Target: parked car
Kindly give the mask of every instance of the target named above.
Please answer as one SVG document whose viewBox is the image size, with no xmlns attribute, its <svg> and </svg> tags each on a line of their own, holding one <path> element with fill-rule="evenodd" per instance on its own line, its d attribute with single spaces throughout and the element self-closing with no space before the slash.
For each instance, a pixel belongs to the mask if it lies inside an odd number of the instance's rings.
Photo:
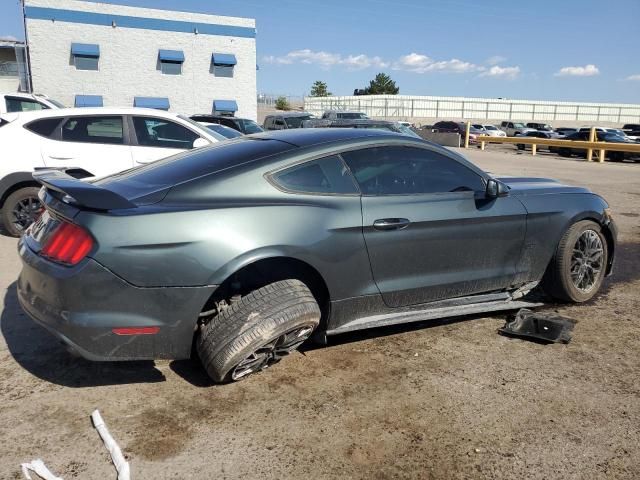
<svg viewBox="0 0 640 480">
<path fill-rule="evenodd" d="M 536 130 L 541 131 L 550 132 L 554 131 L 553 127 L 550 125 L 546 123 L 532 122 L 526 123 L 526 127 Z"/>
<path fill-rule="evenodd" d="M 153 109 L 133 108 L 76 108 L 60 110 L 51 109 L 31 112 L 5 114 L 0 117 L 5 122 L 0 128 L 0 144 L 2 148 L 2 160 L 0 164 L 0 216 L 5 230 L 11 235 L 18 236 L 30 225 L 39 214 L 42 207 L 38 197 L 39 184 L 32 179 L 32 172 L 38 168 L 72 168 L 84 177 L 107 175 L 160 159 L 183 151 L 217 142 L 217 135 L 195 122 L 176 114 Z"/>
<path fill-rule="evenodd" d="M 380 120 L 363 119 L 345 120 L 309 119 L 303 122 L 303 128 L 348 128 L 371 129 L 378 129 L 385 130 L 418 138 L 422 138 L 414 131 L 401 122 L 396 122 Z"/>
<path fill-rule="evenodd" d="M 591 130 L 591 128 L 595 128 L 596 132 L 605 133 L 609 133 L 614 134 L 635 142 L 638 139 L 635 137 L 629 137 L 625 131 L 621 129 L 612 128 L 608 127 L 591 127 L 585 126 L 587 127 L 581 127 L 577 132 L 585 132 L 589 133 Z"/>
<path fill-rule="evenodd" d="M 457 133 L 461 135 L 461 141 L 465 141 L 464 140 L 466 133 L 466 123 L 462 122 L 448 121 L 439 121 L 434 124 L 432 131 L 434 132 L 453 133 Z M 470 127 L 469 142 L 473 144 L 477 143 L 477 137 L 484 134 L 484 132 L 477 129 L 473 125 Z"/>
<path fill-rule="evenodd" d="M 265 130 L 282 130 L 287 129 L 302 128 L 302 124 L 306 120 L 312 119 L 314 116 L 306 112 L 285 112 L 266 116 L 263 125 Z"/>
<path fill-rule="evenodd" d="M 356 111 L 336 110 L 328 110 L 323 113 L 321 118 L 329 120 L 347 120 L 370 119 L 365 113 Z"/>
<path fill-rule="evenodd" d="M 627 138 L 611 132 L 596 130 L 596 140 L 601 141 L 615 143 L 626 143 L 635 144 L 636 142 Z M 575 155 L 586 157 L 588 151 L 583 148 L 559 147 L 551 147 L 549 151 L 556 152 L 561 156 L 568 157 Z M 638 159 L 638 154 L 629 152 L 606 151 L 607 158 L 612 161 L 622 161 L 625 159 Z M 581 130 L 565 137 L 564 140 L 585 141 L 589 141 L 590 135 L 590 130 Z"/>
<path fill-rule="evenodd" d="M 640 124 L 627 124 L 623 125 L 622 129 L 628 137 L 636 140 L 636 141 L 640 140 Z"/>
<path fill-rule="evenodd" d="M 225 139 L 230 139 L 234 138 L 241 137 L 243 134 L 237 130 L 217 123 L 200 122 L 199 123 L 207 128 L 213 132 L 213 133 L 222 137 Z"/>
<path fill-rule="evenodd" d="M 555 132 L 560 136 L 558 137 L 563 137 L 571 134 L 577 132 L 577 128 L 567 127 L 559 127 L 555 129 Z"/>
<path fill-rule="evenodd" d="M 13 92 L 9 93 L 4 93 L 0 94 L 0 114 L 7 113 L 40 110 L 65 108 L 65 106 L 53 99 L 41 94 L 33 94 L 17 92 Z"/>
<path fill-rule="evenodd" d="M 549 131 L 541 131 L 535 130 L 537 131 L 529 131 L 522 135 L 517 136 L 524 137 L 529 137 L 549 139 L 554 139 L 559 137 L 555 132 Z M 523 144 L 516 144 L 518 150 L 532 149 L 531 145 Z M 537 150 L 547 149 L 549 152 L 551 147 L 546 145 L 538 145 Z"/>
<path fill-rule="evenodd" d="M 535 129 L 527 127 L 522 122 L 502 121 L 501 124 L 501 129 L 510 137 L 516 136 L 516 135 L 525 133 L 529 131 L 535 131 Z"/>
<path fill-rule="evenodd" d="M 18 301 L 26 313 L 87 360 L 189 359 L 193 346 L 214 382 L 238 381 L 279 361 L 311 336 L 323 344 L 329 336 L 372 327 L 531 306 L 525 295 L 540 283 L 553 298 L 571 302 L 586 302 L 599 292 L 604 277 L 611 272 L 616 246 L 616 229 L 605 200 L 587 189 L 540 178 L 494 178 L 451 150 L 421 140 L 377 130 L 353 129 L 299 129 L 248 136 L 177 156 L 90 183 L 78 181 L 59 171 L 36 173 L 46 211 L 17 245 L 23 266 L 17 285 Z"/>
<path fill-rule="evenodd" d="M 471 126 L 483 133 L 480 134 L 495 137 L 506 137 L 506 133 L 499 129 L 494 125 L 478 124 L 474 124 Z"/>
<path fill-rule="evenodd" d="M 264 131 L 256 122 L 250 119 L 229 116 L 205 114 L 197 114 L 190 117 L 194 121 L 198 122 L 217 123 L 236 130 L 246 135 L 247 134 L 259 133 Z"/>
</svg>

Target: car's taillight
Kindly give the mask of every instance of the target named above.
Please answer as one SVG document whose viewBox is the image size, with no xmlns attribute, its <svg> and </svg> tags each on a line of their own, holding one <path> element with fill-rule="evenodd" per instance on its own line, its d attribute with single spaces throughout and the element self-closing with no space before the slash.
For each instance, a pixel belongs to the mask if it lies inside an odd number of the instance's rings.
<svg viewBox="0 0 640 480">
<path fill-rule="evenodd" d="M 81 227 L 67 222 L 62 222 L 59 226 L 53 233 L 40 252 L 41 255 L 55 262 L 70 265 L 76 265 L 92 250 L 94 242 L 92 238 L 88 232 Z"/>
</svg>

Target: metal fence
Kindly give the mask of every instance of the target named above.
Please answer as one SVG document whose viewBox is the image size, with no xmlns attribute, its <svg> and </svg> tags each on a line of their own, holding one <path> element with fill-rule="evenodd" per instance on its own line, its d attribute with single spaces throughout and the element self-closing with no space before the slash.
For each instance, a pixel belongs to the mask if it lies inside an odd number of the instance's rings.
<svg viewBox="0 0 640 480">
<path fill-rule="evenodd" d="M 278 98 L 282 97 L 286 98 L 289 104 L 296 105 L 302 105 L 304 102 L 304 96 L 285 95 L 281 95 L 261 93 L 257 95 L 257 101 L 259 105 L 266 106 L 274 106 Z"/>
<path fill-rule="evenodd" d="M 575 121 L 633 123 L 640 123 L 640 105 L 626 104 L 608 104 L 569 102 L 555 102 L 500 99 L 390 95 L 364 96 L 304 97 L 304 110 L 319 116 L 326 110 L 332 109 L 341 110 L 356 110 L 365 113 L 371 117 L 379 117 L 393 119 L 418 119 L 422 118 L 439 119 L 484 119 L 488 120 L 549 121 L 559 120 L 564 121 Z"/>
</svg>

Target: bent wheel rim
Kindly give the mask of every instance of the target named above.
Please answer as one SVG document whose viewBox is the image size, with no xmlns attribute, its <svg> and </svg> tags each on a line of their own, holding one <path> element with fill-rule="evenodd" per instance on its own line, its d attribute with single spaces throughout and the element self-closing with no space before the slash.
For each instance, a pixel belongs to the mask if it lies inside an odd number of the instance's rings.
<svg viewBox="0 0 640 480">
<path fill-rule="evenodd" d="M 572 282 L 576 289 L 584 293 L 592 291 L 597 284 L 603 270 L 604 250 L 602 240 L 599 234 L 593 230 L 585 230 L 577 239 L 573 248 L 570 267 L 570 274 Z"/>
<path fill-rule="evenodd" d="M 305 325 L 296 327 L 263 344 L 246 357 L 233 368 L 231 375 L 232 380 L 236 381 L 252 373 L 258 372 L 277 362 L 300 346 L 304 341 L 308 339 L 314 329 L 314 325 Z"/>
<path fill-rule="evenodd" d="M 41 212 L 43 207 L 38 197 L 29 196 L 15 204 L 11 212 L 13 218 L 12 223 L 18 231 L 23 232 L 30 225 L 36 221 Z"/>
</svg>

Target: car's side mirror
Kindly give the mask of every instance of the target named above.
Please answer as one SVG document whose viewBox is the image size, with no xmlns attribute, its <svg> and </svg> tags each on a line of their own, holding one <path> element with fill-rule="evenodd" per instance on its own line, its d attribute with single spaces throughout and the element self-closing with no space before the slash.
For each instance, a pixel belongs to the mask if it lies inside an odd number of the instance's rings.
<svg viewBox="0 0 640 480">
<path fill-rule="evenodd" d="M 495 198 L 508 196 L 509 192 L 508 187 L 503 183 L 497 180 L 491 178 L 487 180 L 486 191 L 486 197 L 495 199 Z"/>
<path fill-rule="evenodd" d="M 199 138 L 195 139 L 192 146 L 194 149 L 207 146 L 210 144 L 207 140 L 201 137 L 197 137 Z"/>
</svg>

